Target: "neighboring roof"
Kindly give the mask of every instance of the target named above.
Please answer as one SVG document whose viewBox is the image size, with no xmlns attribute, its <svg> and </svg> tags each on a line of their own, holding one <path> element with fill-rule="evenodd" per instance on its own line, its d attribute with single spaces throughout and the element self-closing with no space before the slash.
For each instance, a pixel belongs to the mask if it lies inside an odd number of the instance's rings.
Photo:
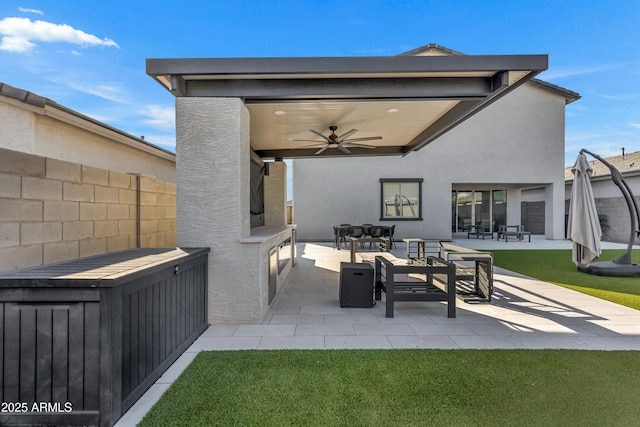
<svg viewBox="0 0 640 427">
<path fill-rule="evenodd" d="M 635 173 L 640 171 L 640 151 L 636 151 L 638 152 L 626 153 L 616 156 L 604 158 L 604 159 L 617 169 L 624 175 L 636 174 Z M 592 178 L 605 177 L 609 177 L 611 174 L 610 169 L 604 164 L 598 160 L 594 159 L 587 155 L 589 160 L 589 164 L 593 170 Z M 573 166 L 565 168 L 565 181 L 572 181 L 574 176 L 571 170 Z"/>
<path fill-rule="evenodd" d="M 338 126 L 338 135 L 350 135 L 359 132 L 350 142 L 367 141 L 368 148 L 360 144 L 348 145 L 353 156 L 404 155 L 422 148 L 503 96 L 525 83 L 548 67 L 548 55 L 408 55 L 400 56 L 249 58 L 147 58 L 146 73 L 176 97 L 226 97 L 242 99 L 250 114 L 251 147 L 262 158 L 328 157 L 345 155 L 339 150 L 318 150 L 333 142 L 324 135 L 330 127 Z"/>
<path fill-rule="evenodd" d="M 155 155 L 164 158 L 175 161 L 175 153 L 171 152 L 130 134 L 63 106 L 47 98 L 19 88 L 0 82 L 0 96 L 15 100 L 32 107 L 32 111 L 57 119 L 72 125 L 101 135 L 115 140 L 124 144 Z"/>
<path fill-rule="evenodd" d="M 465 54 L 445 47 L 437 44 L 429 44 L 398 55 L 399 56 L 465 56 Z M 570 90 L 544 81 L 536 78 L 533 78 L 528 81 L 534 85 L 557 93 L 565 97 L 565 103 L 568 104 L 581 98 L 581 96 L 576 92 Z"/>
</svg>

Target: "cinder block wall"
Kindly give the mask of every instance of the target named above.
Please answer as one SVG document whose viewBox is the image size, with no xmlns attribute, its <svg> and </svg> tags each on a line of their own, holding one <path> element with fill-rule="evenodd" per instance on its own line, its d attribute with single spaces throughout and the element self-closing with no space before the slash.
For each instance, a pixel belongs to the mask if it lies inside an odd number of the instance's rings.
<svg viewBox="0 0 640 427">
<path fill-rule="evenodd" d="M 154 176 L 143 174 L 127 174 L 4 149 L 0 149 L 0 272 L 29 267 L 137 247 L 176 247 L 176 184 L 158 180 Z"/>
<path fill-rule="evenodd" d="M 537 234 L 544 235 L 545 231 L 545 201 L 540 201 L 538 202 L 521 202 L 521 223 L 525 229 L 533 234 Z"/>
<path fill-rule="evenodd" d="M 603 230 L 603 240 L 613 242 L 628 243 L 631 229 L 630 216 L 628 205 L 623 197 L 612 197 L 610 198 L 596 198 L 596 208 L 599 214 L 603 214 L 607 216 L 608 229 Z M 640 207 L 640 197 L 636 197 L 636 202 Z M 636 243 L 640 240 L 637 238 Z"/>
</svg>

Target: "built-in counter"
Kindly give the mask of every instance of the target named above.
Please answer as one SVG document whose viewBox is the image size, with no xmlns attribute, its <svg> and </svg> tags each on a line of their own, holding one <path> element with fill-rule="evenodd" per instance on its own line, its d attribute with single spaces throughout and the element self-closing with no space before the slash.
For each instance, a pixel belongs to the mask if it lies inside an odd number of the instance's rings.
<svg viewBox="0 0 640 427">
<path fill-rule="evenodd" d="M 270 306 L 278 291 L 288 276 L 295 263 L 296 256 L 295 245 L 296 225 L 287 225 L 276 227 L 256 227 L 251 229 L 251 236 L 239 240 L 243 244 L 250 244 L 259 245 L 259 250 L 263 274 L 266 269 L 268 279 L 266 282 L 266 291 L 267 305 Z M 264 288 L 260 292 L 264 295 Z"/>
</svg>

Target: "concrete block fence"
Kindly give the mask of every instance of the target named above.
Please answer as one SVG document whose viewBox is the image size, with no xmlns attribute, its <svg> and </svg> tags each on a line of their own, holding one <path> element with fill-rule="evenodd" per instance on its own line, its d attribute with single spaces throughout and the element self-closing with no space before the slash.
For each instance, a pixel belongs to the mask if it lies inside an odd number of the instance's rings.
<svg viewBox="0 0 640 427">
<path fill-rule="evenodd" d="M 151 175 L 132 172 L 127 174 L 69 162 L 4 149 L 0 149 L 0 271 L 7 271 L 133 248 L 176 247 L 176 184 L 159 180 Z"/>
</svg>

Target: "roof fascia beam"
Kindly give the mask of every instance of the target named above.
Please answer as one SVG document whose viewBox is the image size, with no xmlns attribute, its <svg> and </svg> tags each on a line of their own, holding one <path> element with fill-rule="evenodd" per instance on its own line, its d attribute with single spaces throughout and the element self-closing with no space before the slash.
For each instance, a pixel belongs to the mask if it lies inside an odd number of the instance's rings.
<svg viewBox="0 0 640 427">
<path fill-rule="evenodd" d="M 208 97 L 244 97 L 249 103 L 251 99 L 304 99 L 313 98 L 317 99 L 364 98 L 392 98 L 451 99 L 484 98 L 492 92 L 496 83 L 494 77 L 478 77 L 432 78 L 370 78 L 352 79 L 348 78 L 334 79 L 302 79 L 296 80 L 286 79 L 246 80 L 186 80 L 184 89 L 180 90 L 181 96 Z"/>
<path fill-rule="evenodd" d="M 274 76 L 291 73 L 316 75 L 320 73 L 333 74 L 401 73 L 438 72 L 488 71 L 519 70 L 530 70 L 545 71 L 548 66 L 548 55 L 464 55 L 462 56 L 391 56 L 369 57 L 300 57 L 266 58 L 193 58 L 175 59 L 147 58 L 146 63 L 146 73 L 153 76 L 166 75 L 209 75 L 212 79 L 218 76 L 233 76 L 237 78 L 250 74 L 259 74 L 267 76 Z"/>
</svg>

